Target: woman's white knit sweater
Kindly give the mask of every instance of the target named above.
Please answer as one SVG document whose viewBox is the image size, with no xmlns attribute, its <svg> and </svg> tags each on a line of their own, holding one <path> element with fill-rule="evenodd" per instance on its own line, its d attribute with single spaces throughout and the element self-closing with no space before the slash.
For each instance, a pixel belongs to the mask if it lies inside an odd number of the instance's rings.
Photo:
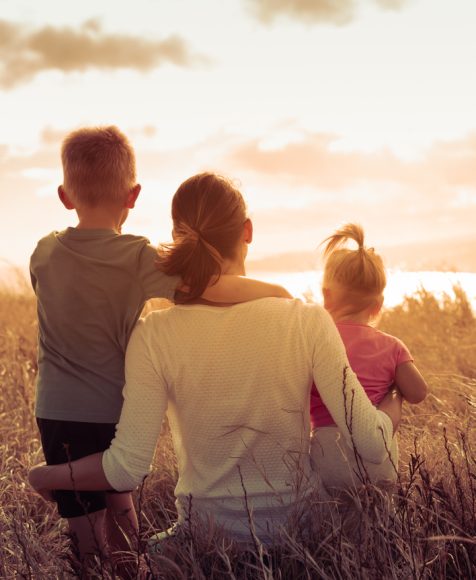
<svg viewBox="0 0 476 580">
<path fill-rule="evenodd" d="M 392 425 L 388 416 L 373 407 L 349 366 L 342 341 L 330 316 L 321 306 L 304 304 L 300 301 L 268 298 L 227 307 L 201 305 L 179 306 L 149 314 L 134 330 L 127 351 L 123 410 L 111 448 L 104 453 L 103 466 L 108 481 L 115 490 L 130 490 L 140 483 L 149 470 L 165 413 L 169 418 L 178 465 L 179 476 L 175 492 L 180 520 L 190 507 L 213 516 L 228 528 L 240 532 L 233 522 L 248 520 L 250 509 L 256 519 L 283 521 L 287 506 L 292 505 L 297 491 L 305 493 L 315 479 L 309 464 L 309 399 L 313 379 L 324 402 L 347 441 L 368 461 L 378 463 L 385 459 L 392 436 Z"/>
</svg>

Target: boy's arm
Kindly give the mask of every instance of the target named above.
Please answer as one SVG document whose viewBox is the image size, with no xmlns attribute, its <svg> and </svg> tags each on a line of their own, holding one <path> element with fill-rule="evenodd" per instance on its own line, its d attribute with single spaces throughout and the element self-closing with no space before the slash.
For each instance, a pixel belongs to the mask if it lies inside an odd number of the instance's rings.
<svg viewBox="0 0 476 580">
<path fill-rule="evenodd" d="M 221 275 L 217 282 L 207 288 L 201 297 L 211 302 L 234 303 L 244 302 L 261 298 L 270 297 L 294 298 L 283 286 L 234 275 Z M 181 302 L 182 298 L 186 298 L 187 289 L 178 276 L 167 276 L 157 268 L 157 250 L 149 244 L 144 244 L 139 257 L 139 274 L 146 299 L 159 297 L 163 297 L 176 302 Z"/>
<path fill-rule="evenodd" d="M 426 397 L 428 388 L 427 383 L 412 361 L 408 361 L 397 366 L 395 377 L 395 384 L 405 400 L 412 404 L 420 403 Z"/>
<path fill-rule="evenodd" d="M 208 287 L 202 295 L 204 299 L 213 302 L 238 303 L 267 297 L 294 298 L 283 286 L 241 276 L 233 275 L 222 275 L 216 283 Z"/>
</svg>

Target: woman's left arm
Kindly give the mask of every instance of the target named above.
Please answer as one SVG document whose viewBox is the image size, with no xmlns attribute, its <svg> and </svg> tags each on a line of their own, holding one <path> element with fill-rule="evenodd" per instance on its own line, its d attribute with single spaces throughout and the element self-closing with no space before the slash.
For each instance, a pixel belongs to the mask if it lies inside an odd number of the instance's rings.
<svg viewBox="0 0 476 580">
<path fill-rule="evenodd" d="M 314 323 L 309 326 L 309 342 L 313 366 L 313 378 L 323 401 L 348 445 L 355 448 L 362 458 L 372 463 L 380 463 L 387 457 L 393 435 L 393 418 L 382 409 L 376 409 L 372 404 L 349 364 L 344 345 L 336 327 L 329 314 L 320 307 L 310 306 L 310 313 L 314 315 L 309 319 Z"/>
<path fill-rule="evenodd" d="M 39 492 L 50 489 L 97 490 L 114 489 L 120 491 L 126 491 L 138 486 L 148 472 L 153 458 L 162 422 L 167 406 L 167 393 L 165 381 L 159 369 L 155 366 L 151 356 L 150 339 L 153 320 L 144 320 L 139 322 L 131 337 L 126 354 L 126 382 L 123 393 L 124 402 L 120 420 L 116 428 L 116 435 L 108 450 L 88 456 L 72 462 L 54 466 L 39 466 L 32 469 L 29 478 L 31 485 Z"/>
<path fill-rule="evenodd" d="M 382 400 L 378 405 L 378 409 L 388 415 L 392 422 L 394 435 L 397 430 L 401 420 L 402 412 L 402 397 L 397 388 L 391 388 L 391 390 L 386 394 Z"/>
</svg>

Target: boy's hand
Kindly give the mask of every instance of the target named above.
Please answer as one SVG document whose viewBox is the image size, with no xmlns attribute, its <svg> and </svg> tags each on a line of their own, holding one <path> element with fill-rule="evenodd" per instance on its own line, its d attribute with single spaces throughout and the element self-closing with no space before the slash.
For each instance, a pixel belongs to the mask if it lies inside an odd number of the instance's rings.
<svg viewBox="0 0 476 580">
<path fill-rule="evenodd" d="M 275 284 L 277 285 L 273 285 L 275 290 L 274 297 L 290 299 L 293 299 L 294 297 L 287 289 L 280 285 Z"/>
<path fill-rule="evenodd" d="M 44 482 L 45 477 L 48 467 L 44 462 L 32 468 L 29 473 L 28 478 L 30 484 L 37 493 L 46 501 L 54 501 L 53 493 L 51 489 L 46 489 Z"/>
</svg>

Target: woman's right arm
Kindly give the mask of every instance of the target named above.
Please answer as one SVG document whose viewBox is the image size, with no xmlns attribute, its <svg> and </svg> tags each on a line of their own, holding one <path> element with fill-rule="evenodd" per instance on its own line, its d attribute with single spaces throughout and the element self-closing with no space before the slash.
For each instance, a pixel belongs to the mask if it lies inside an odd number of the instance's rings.
<svg viewBox="0 0 476 580">
<path fill-rule="evenodd" d="M 167 407 L 167 397 L 166 384 L 159 370 L 155 368 L 151 354 L 147 321 L 140 321 L 131 336 L 126 355 L 126 382 L 123 392 L 124 402 L 120 420 L 116 428 L 116 434 L 109 448 L 102 453 L 87 456 L 73 462 L 52 466 L 37 466 L 30 472 L 29 481 L 34 488 L 45 496 L 42 490 L 54 489 L 85 490 L 107 490 L 128 491 L 140 484 L 149 470 L 154 454 L 161 428 L 162 421 Z"/>
<path fill-rule="evenodd" d="M 309 328 L 313 374 L 314 381 L 321 397 L 348 445 L 356 450 L 362 458 L 372 463 L 381 463 L 388 455 L 393 435 L 393 424 L 389 415 L 373 406 L 355 374 L 350 367 L 342 340 L 330 315 L 323 309 L 317 306 L 308 306 L 312 312 L 312 322 Z"/>
<path fill-rule="evenodd" d="M 154 348 L 152 344 L 155 318 L 160 314 L 156 312 L 138 322 L 127 347 L 125 365 L 125 386 L 123 392 L 124 401 L 120 419 L 116 429 L 116 435 L 109 448 L 103 454 L 102 464 L 106 478 L 114 489 L 125 492 L 139 485 L 150 470 L 168 401 L 167 385 L 160 368 L 156 363 L 152 354 Z"/>
</svg>

